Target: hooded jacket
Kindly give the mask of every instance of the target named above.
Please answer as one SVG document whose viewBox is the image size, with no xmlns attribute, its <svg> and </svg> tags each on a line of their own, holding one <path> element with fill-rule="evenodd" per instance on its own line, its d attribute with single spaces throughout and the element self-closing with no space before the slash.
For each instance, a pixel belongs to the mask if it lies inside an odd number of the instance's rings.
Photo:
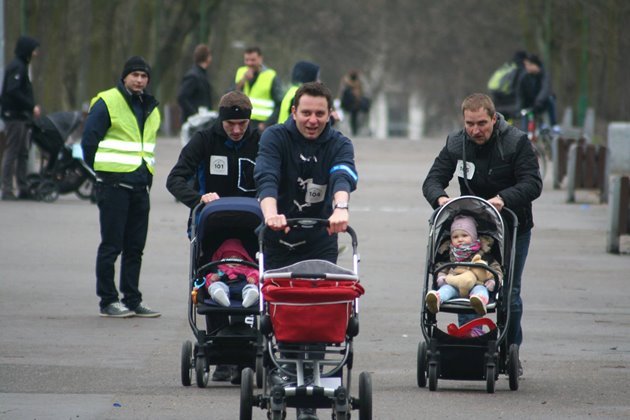
<svg viewBox="0 0 630 420">
<path fill-rule="evenodd" d="M 422 188 L 424 196 L 433 208 L 437 208 L 437 201 L 440 196 L 448 196 L 445 190 L 454 174 L 456 174 L 462 195 L 473 195 L 486 199 L 500 195 L 508 208 L 515 212 L 519 222 L 518 232 L 525 232 L 533 228 L 532 201 L 539 197 L 542 191 L 542 182 L 537 160 L 532 146 L 526 134 L 507 123 L 501 114 L 497 113 L 497 119 L 490 140 L 482 146 L 478 145 L 471 140 L 464 129 L 449 134 L 444 147 L 440 152 L 423 183 Z M 463 162 L 464 148 L 466 152 L 466 162 L 474 165 L 472 176 L 468 181 L 468 187 L 464 181 L 463 173 L 456 173 Z M 507 218 L 508 224 L 511 218 Z"/>
<path fill-rule="evenodd" d="M 35 105 L 35 101 L 32 86 L 28 72 L 28 68 L 33 52 L 39 45 L 39 41 L 27 36 L 21 36 L 16 43 L 15 52 L 15 57 L 6 68 L 3 81 L 2 94 L 0 98 L 0 104 L 2 108 L 2 118 L 5 120 L 27 120 L 32 118 Z"/>
<path fill-rule="evenodd" d="M 254 174 L 257 188 L 257 197 L 260 201 L 268 197 L 276 198 L 278 211 L 288 218 L 312 218 L 327 219 L 332 215 L 334 194 L 339 191 L 351 192 L 356 189 L 358 178 L 354 162 L 354 150 L 351 141 L 338 131 L 332 128 L 329 121 L 319 137 L 314 140 L 307 139 L 299 132 L 295 120 L 290 118 L 286 123 L 275 125 L 265 130 L 262 135 Z M 291 229 L 285 237 L 287 243 L 316 243 L 320 241 L 336 242 L 336 235 L 329 236 L 325 229 L 308 232 L 298 229 Z M 283 236 L 283 232 L 271 232 L 266 239 L 273 243 Z"/>
<path fill-rule="evenodd" d="M 294 66 L 292 72 L 292 85 L 286 93 L 282 101 L 277 122 L 284 123 L 289 118 L 295 95 L 300 86 L 305 83 L 317 81 L 319 75 L 320 67 L 316 64 L 306 61 L 299 61 Z"/>
<path fill-rule="evenodd" d="M 200 202 L 201 195 L 210 192 L 216 192 L 220 197 L 237 196 L 254 197 L 256 192 L 254 181 L 254 169 L 259 141 L 259 132 L 251 123 L 243 137 L 239 142 L 232 141 L 226 134 L 221 122 L 218 118 L 209 129 L 200 131 L 193 135 L 190 141 L 182 150 L 178 160 L 167 177 L 166 188 L 180 201 L 192 209 Z M 194 178 L 194 187 L 188 184 L 189 178 Z"/>
</svg>

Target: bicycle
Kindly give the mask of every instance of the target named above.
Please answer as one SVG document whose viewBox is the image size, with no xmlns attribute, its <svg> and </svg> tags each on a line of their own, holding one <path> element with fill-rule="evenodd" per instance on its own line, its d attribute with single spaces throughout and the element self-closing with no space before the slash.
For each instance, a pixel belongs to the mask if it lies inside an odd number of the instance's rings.
<svg viewBox="0 0 630 420">
<path fill-rule="evenodd" d="M 538 160 L 541 176 L 544 181 L 547 169 L 547 160 L 552 160 L 552 149 L 553 137 L 551 129 L 549 127 L 539 128 L 540 119 L 534 112 L 533 108 L 525 108 L 520 111 L 522 124 L 522 130 L 526 132 L 527 136 L 531 143 Z"/>
</svg>

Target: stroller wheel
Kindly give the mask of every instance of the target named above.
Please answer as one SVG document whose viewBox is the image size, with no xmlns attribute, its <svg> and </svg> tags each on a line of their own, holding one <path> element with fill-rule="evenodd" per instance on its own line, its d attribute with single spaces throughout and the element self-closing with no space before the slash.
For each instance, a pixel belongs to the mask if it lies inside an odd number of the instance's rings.
<svg viewBox="0 0 630 420">
<path fill-rule="evenodd" d="M 256 367 L 255 365 L 256 371 L 255 370 L 256 387 L 259 389 L 263 387 L 264 381 L 264 377 L 263 356 L 261 355 L 257 355 L 256 358 Z"/>
<path fill-rule="evenodd" d="M 188 340 L 183 343 L 182 347 L 181 356 L 181 380 L 183 386 L 190 386 L 191 384 L 193 364 L 192 363 L 192 343 Z"/>
<path fill-rule="evenodd" d="M 509 346 L 508 357 L 508 363 L 507 367 L 509 380 L 509 384 L 510 390 L 514 391 L 518 390 L 519 386 L 519 346 L 516 344 L 512 344 Z"/>
<path fill-rule="evenodd" d="M 246 368 L 242 370 L 241 382 L 240 411 L 239 420 L 251 420 L 252 418 L 254 401 L 253 389 L 254 381 L 254 373 L 251 368 Z"/>
<path fill-rule="evenodd" d="M 496 373 L 496 366 L 493 364 L 488 364 L 486 367 L 486 378 L 487 392 L 490 393 L 494 393 L 495 391 Z"/>
<path fill-rule="evenodd" d="M 438 367 L 436 362 L 432 362 L 434 363 L 429 363 L 428 369 L 429 389 L 430 391 L 434 391 L 437 390 L 438 374 Z"/>
<path fill-rule="evenodd" d="M 79 185 L 75 192 L 78 197 L 82 199 L 89 199 L 91 200 L 94 194 L 94 183 L 91 179 L 87 178 Z"/>
<path fill-rule="evenodd" d="M 426 342 L 422 341 L 418 344 L 417 363 L 417 381 L 418 387 L 423 388 L 426 386 L 427 380 L 427 349 Z"/>
<path fill-rule="evenodd" d="M 360 404 L 359 411 L 359 420 L 372 420 L 372 386 L 371 375 L 367 372 L 362 372 L 359 376 L 359 400 Z"/>
<path fill-rule="evenodd" d="M 208 367 L 206 363 L 205 357 L 201 356 L 197 356 L 195 362 L 195 366 L 197 386 L 200 388 L 204 388 L 208 385 L 209 375 Z"/>
<path fill-rule="evenodd" d="M 47 180 L 43 180 L 37 187 L 36 194 L 36 198 L 41 201 L 47 202 L 48 203 L 53 202 L 57 200 L 59 196 L 59 187 L 55 182 Z"/>
</svg>

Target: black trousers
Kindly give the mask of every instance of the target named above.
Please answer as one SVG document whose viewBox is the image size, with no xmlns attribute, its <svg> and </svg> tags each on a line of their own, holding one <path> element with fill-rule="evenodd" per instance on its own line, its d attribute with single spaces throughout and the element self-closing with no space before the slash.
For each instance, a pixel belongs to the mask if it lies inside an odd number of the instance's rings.
<svg viewBox="0 0 630 420">
<path fill-rule="evenodd" d="M 143 251 L 145 246 L 148 228 L 150 205 L 149 194 L 146 189 L 133 190 L 113 185 L 97 184 L 97 201 L 99 212 L 101 239 L 97 254 L 96 269 L 96 292 L 100 300 L 100 308 L 104 307 L 119 300 L 114 280 L 115 274 L 115 262 L 121 254 L 119 291 L 123 294 L 122 303 L 133 310 L 142 302 L 142 296 L 139 290 L 139 280 Z"/>
<path fill-rule="evenodd" d="M 4 194 L 8 194 L 13 193 L 13 183 L 15 178 L 17 182 L 18 191 L 20 195 L 28 193 L 27 172 L 27 168 L 30 144 L 30 130 L 26 121 L 17 120 L 5 121 L 6 143 L 6 147 L 3 155 L 2 164 L 2 190 Z"/>
</svg>

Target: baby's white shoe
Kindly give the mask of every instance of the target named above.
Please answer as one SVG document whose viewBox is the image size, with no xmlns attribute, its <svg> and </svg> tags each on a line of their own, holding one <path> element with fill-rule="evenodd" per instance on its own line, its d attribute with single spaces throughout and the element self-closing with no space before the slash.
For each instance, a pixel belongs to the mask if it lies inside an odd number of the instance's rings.
<svg viewBox="0 0 630 420">
<path fill-rule="evenodd" d="M 252 306 L 253 306 L 253 304 L 258 302 L 259 297 L 259 293 L 257 289 L 258 288 L 250 288 L 246 290 L 245 290 L 243 294 L 242 306 L 246 308 Z"/>
<path fill-rule="evenodd" d="M 225 290 L 219 285 L 219 284 L 215 283 L 210 286 L 210 297 L 217 303 L 222 306 L 226 307 L 230 307 L 230 300 Z"/>
</svg>

